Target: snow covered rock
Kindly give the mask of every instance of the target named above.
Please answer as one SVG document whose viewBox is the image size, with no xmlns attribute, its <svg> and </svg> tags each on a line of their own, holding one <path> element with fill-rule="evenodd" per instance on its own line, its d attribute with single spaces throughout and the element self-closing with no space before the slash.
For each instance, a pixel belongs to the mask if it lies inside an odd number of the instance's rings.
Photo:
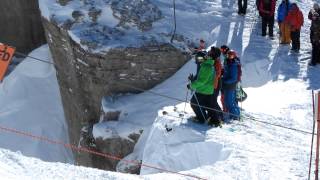
<svg viewBox="0 0 320 180">
<path fill-rule="evenodd" d="M 169 115 L 162 115 L 160 110 L 157 118 L 152 126 L 148 137 L 146 143 L 143 154 L 142 164 L 151 165 L 158 168 L 150 168 L 146 166 L 141 167 L 141 173 L 142 175 L 162 172 L 161 169 L 169 169 L 176 172 L 190 170 L 198 168 L 202 166 L 210 165 L 211 166 L 219 161 L 223 161 L 229 158 L 230 154 L 232 153 L 232 149 L 224 147 L 224 144 L 218 141 L 210 140 L 206 138 L 206 134 L 209 128 L 209 126 L 199 125 L 187 120 L 189 117 L 181 118 L 179 117 L 179 113 L 173 111 L 174 107 L 165 107 L 164 109 Z M 186 116 L 190 116 L 190 114 L 186 114 Z"/>
<path fill-rule="evenodd" d="M 122 158 L 133 152 L 134 147 L 143 131 L 141 130 L 134 133 L 134 130 L 130 131 L 132 128 L 130 124 L 121 123 L 114 121 L 107 123 L 98 123 L 94 125 L 93 130 L 93 136 L 95 144 L 95 149 L 100 152 Z M 95 162 L 95 166 L 101 169 L 116 170 L 116 167 L 119 160 L 115 159 L 114 160 L 110 159 L 107 161 L 99 156 Z"/>
<path fill-rule="evenodd" d="M 184 43 L 171 44 L 169 33 L 158 28 L 153 28 L 153 24 L 161 19 L 161 12 L 152 2 L 139 0 L 131 1 L 108 1 L 94 0 L 80 1 L 76 0 L 68 1 L 43 0 L 39 1 L 48 43 L 57 69 L 57 73 L 65 114 L 68 124 L 71 143 L 91 147 L 96 145 L 91 133 L 93 125 L 100 119 L 101 102 L 103 97 L 121 93 L 139 93 L 132 86 L 144 89 L 150 89 L 175 73 L 191 57 L 183 49 Z M 76 155 L 77 163 L 91 166 L 98 166 L 93 157 L 85 153 L 81 153 Z"/>
<path fill-rule="evenodd" d="M 124 25 L 130 23 L 134 23 L 139 29 L 143 31 L 150 30 L 152 27 L 152 23 L 160 19 L 161 17 L 161 11 L 153 4 L 148 0 L 124 0 L 120 1 L 116 0 L 112 0 L 111 7 L 113 11 L 113 14 L 116 18 L 120 20 L 119 24 Z"/>
<path fill-rule="evenodd" d="M 16 47 L 18 51 L 22 52 L 27 53 L 45 43 L 45 39 L 43 27 L 41 21 L 39 9 L 38 4 L 38 0 L 30 0 L 26 1 L 14 0 L 1 0 L 0 13 L 0 42 Z"/>
</svg>

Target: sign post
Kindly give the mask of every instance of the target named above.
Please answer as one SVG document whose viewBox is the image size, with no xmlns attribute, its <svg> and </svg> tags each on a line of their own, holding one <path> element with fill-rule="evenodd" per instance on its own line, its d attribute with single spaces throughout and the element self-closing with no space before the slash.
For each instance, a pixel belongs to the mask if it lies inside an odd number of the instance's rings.
<svg viewBox="0 0 320 180">
<path fill-rule="evenodd" d="M 9 65 L 14 54 L 15 50 L 15 48 L 13 47 L 8 46 L 0 43 L 0 81 L 1 83 L 3 79 Z"/>
</svg>

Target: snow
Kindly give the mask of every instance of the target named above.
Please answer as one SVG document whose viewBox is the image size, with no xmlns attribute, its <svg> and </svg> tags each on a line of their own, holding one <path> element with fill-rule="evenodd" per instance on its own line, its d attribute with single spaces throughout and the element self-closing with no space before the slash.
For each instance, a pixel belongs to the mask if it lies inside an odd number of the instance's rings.
<svg viewBox="0 0 320 180">
<path fill-rule="evenodd" d="M 174 171 L 207 179 L 307 179 L 311 139 L 311 135 L 271 125 L 266 123 L 276 124 L 312 132 L 312 108 L 311 89 L 320 90 L 320 66 L 311 67 L 307 65 L 311 58 L 309 36 L 310 22 L 306 18 L 313 1 L 297 2 L 305 17 L 305 23 L 301 31 L 301 53 L 290 52 L 290 46 L 279 45 L 278 41 L 260 36 L 261 22 L 256 13 L 253 0 L 249 0 L 248 14 L 244 17 L 237 15 L 235 1 L 206 0 L 199 4 L 197 0 L 184 1 L 178 0 L 177 5 L 178 31 L 183 32 L 192 39 L 202 38 L 207 39 L 207 45 L 219 45 L 227 44 L 238 52 L 243 65 L 243 86 L 248 95 L 247 100 L 241 104 L 245 116 L 244 121 L 237 121 L 219 128 L 211 128 L 205 125 L 194 124 L 186 119 L 193 115 L 190 105 L 155 94 L 161 94 L 183 100 L 191 96 L 186 89 L 188 75 L 197 69 L 192 59 L 174 75 L 148 92 L 135 95 L 127 94 L 102 101 L 104 111 L 121 110 L 119 122 L 101 122 L 95 125 L 93 131 L 94 137 L 109 138 L 115 135 L 125 138 L 132 132 L 144 131 L 137 144 L 133 153 L 126 157 L 127 160 L 142 160 L 143 164 L 158 167 L 156 170 L 146 166 L 142 167 L 140 176 L 122 174 L 75 166 L 69 164 L 46 162 L 25 156 L 32 156 L 46 161 L 73 162 L 69 152 L 62 147 L 57 147 L 0 131 L 0 157 L 0 176 L 6 179 L 88 179 L 187 179 L 185 176 L 169 173 L 163 173 L 163 169 Z M 8 75 L 0 86 L 0 125 L 19 129 L 43 136 L 67 142 L 66 126 L 54 71 L 51 65 L 25 59 L 12 73 Z M 169 16 L 171 1 L 159 0 L 155 2 L 163 12 L 163 16 Z M 31 54 L 42 59 L 50 59 L 47 46 L 43 46 Z M 173 25 L 163 19 L 155 24 L 159 31 L 168 30 Z M 185 110 L 184 117 L 178 117 Z M 278 29 L 275 25 L 275 36 Z M 66 7 L 73 7 L 72 3 Z M 163 111 L 169 113 L 164 116 Z M 267 122 L 260 123 L 254 120 Z"/>
<path fill-rule="evenodd" d="M 17 66 L 4 80 L 0 85 L 0 125 L 2 126 L 32 133 L 35 135 L 42 136 L 61 141 L 68 142 L 67 126 L 65 121 L 64 116 L 59 89 L 56 77 L 56 71 L 52 65 L 45 63 L 41 63 L 30 58 L 27 58 Z M 12 150 L 13 151 L 21 151 L 22 154 L 28 156 L 36 157 L 46 161 L 55 161 L 72 163 L 73 159 L 71 151 L 62 147 L 55 146 L 40 142 L 24 137 L 19 137 L 13 134 L 1 132 L 0 141 L 0 147 Z M 40 57 L 51 62 L 51 56 L 47 45 L 45 45 L 32 52 L 29 56 Z"/>
</svg>

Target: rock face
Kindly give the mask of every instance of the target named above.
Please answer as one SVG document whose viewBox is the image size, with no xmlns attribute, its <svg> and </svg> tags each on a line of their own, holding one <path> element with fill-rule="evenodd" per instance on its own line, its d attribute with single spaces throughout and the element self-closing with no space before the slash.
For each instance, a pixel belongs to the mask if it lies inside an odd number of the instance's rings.
<svg viewBox="0 0 320 180">
<path fill-rule="evenodd" d="M 119 160 L 115 158 L 119 157 L 122 158 L 129 154 L 133 151 L 134 147 L 138 140 L 141 134 L 137 134 L 133 133 L 134 134 L 130 134 L 128 138 L 122 138 L 119 136 L 115 136 L 111 138 L 105 139 L 99 138 L 95 139 L 95 141 L 96 149 L 100 152 L 110 155 L 114 156 L 115 159 L 111 160 L 112 159 L 103 159 L 100 157 L 96 159 L 95 158 L 93 162 L 94 167 L 96 167 L 102 169 L 115 170 Z M 115 134 L 118 132 L 112 132 Z"/>
<path fill-rule="evenodd" d="M 124 147 L 129 150 L 121 151 L 122 158 L 133 151 L 134 144 L 122 139 L 115 139 L 108 142 L 93 139 L 92 134 L 92 126 L 99 120 L 101 105 L 101 101 L 104 96 L 109 96 L 114 94 L 131 92 L 138 93 L 137 89 L 132 88 L 131 86 L 137 87 L 143 89 L 149 89 L 166 79 L 174 73 L 190 58 L 188 54 L 182 52 L 170 44 L 166 43 L 161 43 L 149 45 L 147 44 L 140 47 L 125 47 L 113 48 L 105 53 L 95 53 L 85 50 L 69 36 L 68 31 L 53 23 L 43 17 L 43 22 L 45 29 L 48 42 L 57 70 L 57 76 L 59 84 L 66 118 L 68 122 L 70 138 L 72 144 L 79 144 L 84 147 L 92 147 L 104 152 L 103 147 L 113 148 L 115 152 L 119 152 Z M 84 153 L 76 154 L 76 160 L 78 164 L 112 170 L 115 170 L 116 162 L 106 159 L 102 162 L 100 158 Z"/>
<path fill-rule="evenodd" d="M 20 0 L 1 0 L 0 11 L 0 42 L 16 47 L 19 52 L 27 53 L 45 43 L 44 31 L 42 26 L 40 13 L 38 5 L 38 0 L 26 0 L 28 1 Z"/>
</svg>

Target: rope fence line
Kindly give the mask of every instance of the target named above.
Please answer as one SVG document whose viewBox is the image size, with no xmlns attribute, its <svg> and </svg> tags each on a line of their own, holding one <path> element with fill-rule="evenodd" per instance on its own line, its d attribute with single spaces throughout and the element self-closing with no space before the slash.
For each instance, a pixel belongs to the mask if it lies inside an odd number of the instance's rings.
<svg viewBox="0 0 320 180">
<path fill-rule="evenodd" d="M 184 103 L 188 103 L 191 105 L 192 105 L 207 109 L 224 114 L 229 115 L 238 116 L 238 115 L 230 113 L 231 112 L 226 112 L 219 110 L 211 108 L 212 107 L 203 106 L 181 99 L 173 97 L 159 93 L 149 90 L 147 90 L 123 83 L 119 82 L 120 81 L 115 81 L 118 85 L 128 87 L 135 90 L 142 92 L 148 92 L 148 93 L 162 97 Z M 307 134 L 317 135 L 317 133 L 313 134 L 312 132 L 308 132 L 308 131 L 290 127 L 288 127 L 278 124 L 268 122 L 259 120 L 257 118 L 250 116 L 248 116 L 248 119 L 253 121 L 265 124 L 282 128 L 295 131 L 302 133 Z M 53 65 L 57 68 L 56 64 L 55 63 L 31 56 L 27 55 L 23 53 L 18 52 L 20 56 L 21 55 L 24 55 L 22 56 L 28 57 L 41 62 L 46 63 Z M 97 78 L 100 79 L 102 78 Z"/>
<path fill-rule="evenodd" d="M 74 151 L 79 151 L 88 153 L 100 156 L 106 158 L 116 160 L 121 160 L 127 164 L 132 164 L 150 168 L 162 171 L 162 172 L 166 172 L 179 175 L 193 178 L 201 180 L 207 180 L 204 178 L 193 175 L 182 173 L 181 173 L 171 170 L 166 169 L 152 165 L 146 164 L 144 164 L 138 161 L 131 160 L 127 160 L 110 154 L 98 152 L 87 148 L 82 147 L 78 147 L 74 145 L 65 143 L 61 141 L 53 140 L 46 137 L 33 135 L 33 134 L 15 129 L 6 127 L 0 125 L 0 130 L 12 133 L 33 139 L 45 142 L 52 144 L 61 145 L 65 147 Z"/>
<path fill-rule="evenodd" d="M 271 123 L 259 120 L 256 120 L 258 119 L 250 116 L 243 116 L 245 117 L 249 120 L 257 122 L 263 124 L 267 124 L 272 126 L 279 127 L 284 129 L 291 130 L 306 134 L 316 135 L 317 135 L 316 133 L 314 134 L 314 133 L 303 130 L 297 129 L 298 128 L 287 127 L 279 124 Z M 169 116 L 171 117 L 183 119 L 184 117 L 177 116 L 166 114 L 164 115 Z M 243 124 L 241 124 L 241 121 L 233 120 L 238 122 L 237 125 L 242 125 L 243 127 Z"/>
</svg>

